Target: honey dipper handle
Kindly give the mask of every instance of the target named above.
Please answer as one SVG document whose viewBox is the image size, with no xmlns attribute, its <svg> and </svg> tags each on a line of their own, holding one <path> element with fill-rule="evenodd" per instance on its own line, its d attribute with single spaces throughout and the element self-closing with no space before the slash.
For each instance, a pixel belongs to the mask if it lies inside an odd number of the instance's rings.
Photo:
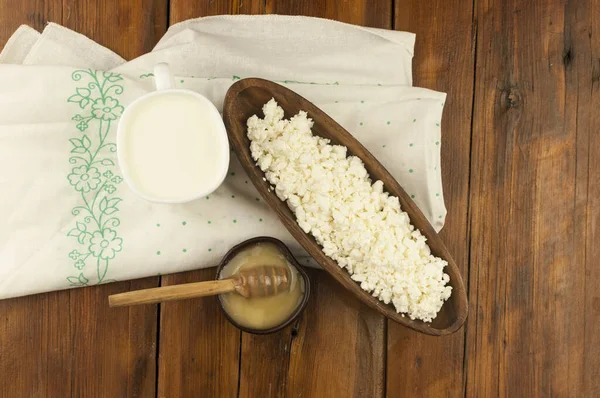
<svg viewBox="0 0 600 398">
<path fill-rule="evenodd" d="M 109 303 L 110 307 L 125 306 L 143 304 L 147 304 L 199 297 L 209 296 L 235 291 L 234 280 L 230 279 L 217 280 L 153 288 L 122 293 L 109 296 Z"/>
</svg>

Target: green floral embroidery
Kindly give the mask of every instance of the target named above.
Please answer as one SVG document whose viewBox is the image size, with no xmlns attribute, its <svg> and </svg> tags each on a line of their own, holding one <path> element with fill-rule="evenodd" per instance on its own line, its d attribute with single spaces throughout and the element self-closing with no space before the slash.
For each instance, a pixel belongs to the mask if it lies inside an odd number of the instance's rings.
<svg viewBox="0 0 600 398">
<path fill-rule="evenodd" d="M 93 255 L 102 259 L 114 259 L 116 252 L 122 251 L 122 238 L 117 237 L 116 231 L 109 229 L 104 229 L 106 230 L 94 232 L 90 240 L 90 246 L 89 248 Z"/>
<path fill-rule="evenodd" d="M 92 106 L 92 113 L 96 119 L 101 119 L 107 121 L 117 119 L 122 114 L 124 107 L 120 105 L 117 100 L 111 97 L 97 99 Z"/>
<path fill-rule="evenodd" d="M 74 286 L 85 286 L 87 285 L 89 281 L 83 274 L 84 273 L 79 273 L 81 274 L 77 277 L 73 277 L 73 276 L 67 278 L 68 281 Z"/>
<path fill-rule="evenodd" d="M 107 140 L 111 127 L 125 110 L 117 98 L 123 93 L 123 85 L 116 83 L 124 79 L 119 74 L 89 70 L 77 70 L 72 75 L 72 81 L 83 83 L 67 101 L 78 104 L 80 112 L 72 117 L 76 127 L 81 133 L 69 140 L 72 146 L 69 163 L 74 165 L 67 177 L 68 182 L 80 196 L 80 204 L 74 207 L 71 212 L 76 217 L 75 226 L 66 235 L 76 239 L 78 246 L 69 253 L 69 258 L 74 261 L 73 266 L 76 270 L 75 274 L 66 278 L 72 286 L 84 286 L 90 284 L 90 280 L 97 284 L 111 282 L 107 277 L 110 263 L 123 248 L 123 239 L 118 236 L 117 228 L 120 224 L 118 204 L 123 200 L 116 196 L 117 186 L 124 180 L 116 174 L 115 162 L 105 155 L 116 152 L 116 144 Z M 88 262 L 95 262 L 95 269 L 86 268 Z M 83 133 L 92 128 L 92 133 Z"/>
<path fill-rule="evenodd" d="M 152 77 L 155 75 L 152 73 L 148 73 L 146 74 L 142 74 L 138 77 L 141 79 Z"/>
<path fill-rule="evenodd" d="M 87 121 L 81 121 L 81 122 L 76 125 L 76 126 L 79 130 L 83 132 L 84 131 L 89 127 Z"/>
<path fill-rule="evenodd" d="M 74 260 L 78 259 L 80 255 L 80 253 L 76 250 L 74 250 L 69 253 L 69 257 Z"/>
<path fill-rule="evenodd" d="M 77 191 L 84 192 L 88 192 L 96 188 L 101 182 L 100 178 L 100 174 L 97 168 L 93 167 L 88 167 L 84 165 L 82 166 L 73 168 L 72 173 L 68 175 L 68 179 L 71 185 L 74 186 Z"/>
</svg>

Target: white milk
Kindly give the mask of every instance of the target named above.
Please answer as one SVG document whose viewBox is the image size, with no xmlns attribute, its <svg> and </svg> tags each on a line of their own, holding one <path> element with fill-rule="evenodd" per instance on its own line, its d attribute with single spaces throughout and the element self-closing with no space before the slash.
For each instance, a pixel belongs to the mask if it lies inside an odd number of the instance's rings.
<svg viewBox="0 0 600 398">
<path fill-rule="evenodd" d="M 212 192 L 223 180 L 227 171 L 229 156 L 228 143 L 220 116 L 211 103 L 191 93 L 170 91 L 163 93 L 159 92 L 131 105 L 120 127 L 123 131 L 119 149 L 123 170 L 135 190 L 144 196 L 165 201 L 183 201 Z"/>
</svg>

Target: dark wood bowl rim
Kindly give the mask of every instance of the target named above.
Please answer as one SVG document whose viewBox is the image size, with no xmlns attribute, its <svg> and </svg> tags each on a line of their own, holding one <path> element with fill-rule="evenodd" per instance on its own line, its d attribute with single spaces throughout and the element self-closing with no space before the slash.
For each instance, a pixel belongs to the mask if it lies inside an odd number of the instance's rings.
<svg viewBox="0 0 600 398">
<path fill-rule="evenodd" d="M 262 243 L 268 243 L 276 245 L 289 263 L 296 268 L 299 273 L 302 277 L 304 282 L 304 294 L 302 300 L 296 309 L 284 323 L 268 329 L 255 329 L 242 326 L 232 319 L 223 306 L 221 299 L 221 295 L 216 296 L 218 304 L 228 321 L 241 330 L 245 332 L 260 335 L 273 333 L 283 329 L 289 325 L 299 316 L 306 306 L 310 295 L 310 280 L 307 273 L 300 264 L 293 256 L 288 247 L 281 241 L 272 237 L 262 236 L 249 239 L 231 248 L 223 258 L 218 266 L 215 279 L 219 279 L 223 267 L 228 264 L 231 259 L 241 251 L 247 247 Z"/>
</svg>

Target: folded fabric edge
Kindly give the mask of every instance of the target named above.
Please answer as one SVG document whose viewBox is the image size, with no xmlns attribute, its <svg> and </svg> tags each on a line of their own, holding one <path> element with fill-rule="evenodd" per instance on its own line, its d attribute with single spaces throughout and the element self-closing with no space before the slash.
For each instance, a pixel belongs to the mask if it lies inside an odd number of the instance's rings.
<svg viewBox="0 0 600 398">
<path fill-rule="evenodd" d="M 48 36 L 51 39 L 55 41 L 76 42 L 75 49 L 87 48 L 102 53 L 102 57 L 107 57 L 111 59 L 115 66 L 123 64 L 127 62 L 125 59 L 110 49 L 96 42 L 85 35 L 65 27 L 54 22 L 49 22 L 46 26 L 41 34 L 42 37 Z"/>
<path fill-rule="evenodd" d="M 41 36 L 41 33 L 27 25 L 23 24 L 18 27 L 8 40 L 0 53 L 0 63 L 5 64 L 22 64 L 22 63 L 29 52 Z"/>
<path fill-rule="evenodd" d="M 245 20 L 252 19 L 275 20 L 279 20 L 308 19 L 324 21 L 336 24 L 359 29 L 369 33 L 375 34 L 385 39 L 404 46 L 411 56 L 414 55 L 414 47 L 416 35 L 410 32 L 388 30 L 384 29 L 367 27 L 343 22 L 331 19 L 318 17 L 297 15 L 261 14 L 263 15 L 238 14 L 240 15 L 219 15 L 207 16 L 190 19 L 171 25 L 152 51 L 161 48 L 161 43 L 184 29 L 186 25 L 205 20 L 216 19 L 233 20 L 238 19 Z M 410 41 L 406 43 L 402 41 L 398 41 L 390 32 L 401 32 L 409 35 Z"/>
<path fill-rule="evenodd" d="M 446 223 L 446 219 L 448 211 L 446 206 L 444 197 L 443 180 L 441 158 L 442 154 L 441 149 L 443 141 L 443 136 L 444 135 L 440 134 L 440 145 L 436 145 L 437 148 L 436 153 L 431 153 L 430 156 L 426 161 L 429 164 L 435 164 L 439 172 L 435 173 L 434 177 L 437 181 L 440 187 L 442 187 L 440 191 L 440 196 L 439 200 L 443 201 L 441 207 L 443 210 L 442 214 L 439 214 L 437 220 L 435 220 L 433 226 L 438 234 L 442 230 Z M 440 129 L 444 115 L 444 111 L 447 97 L 447 93 L 443 93 L 443 98 L 442 109 L 440 113 L 439 124 L 440 122 Z"/>
<path fill-rule="evenodd" d="M 352 25 L 360 29 L 377 35 L 385 39 L 392 41 L 397 44 L 404 46 L 410 55 L 414 57 L 414 47 L 416 39 L 416 34 L 411 32 L 391 30 L 378 28 L 369 27 L 365 27 L 357 25 Z M 401 32 L 406 34 L 409 41 L 407 42 L 402 41 L 398 41 L 393 32 Z"/>
</svg>

